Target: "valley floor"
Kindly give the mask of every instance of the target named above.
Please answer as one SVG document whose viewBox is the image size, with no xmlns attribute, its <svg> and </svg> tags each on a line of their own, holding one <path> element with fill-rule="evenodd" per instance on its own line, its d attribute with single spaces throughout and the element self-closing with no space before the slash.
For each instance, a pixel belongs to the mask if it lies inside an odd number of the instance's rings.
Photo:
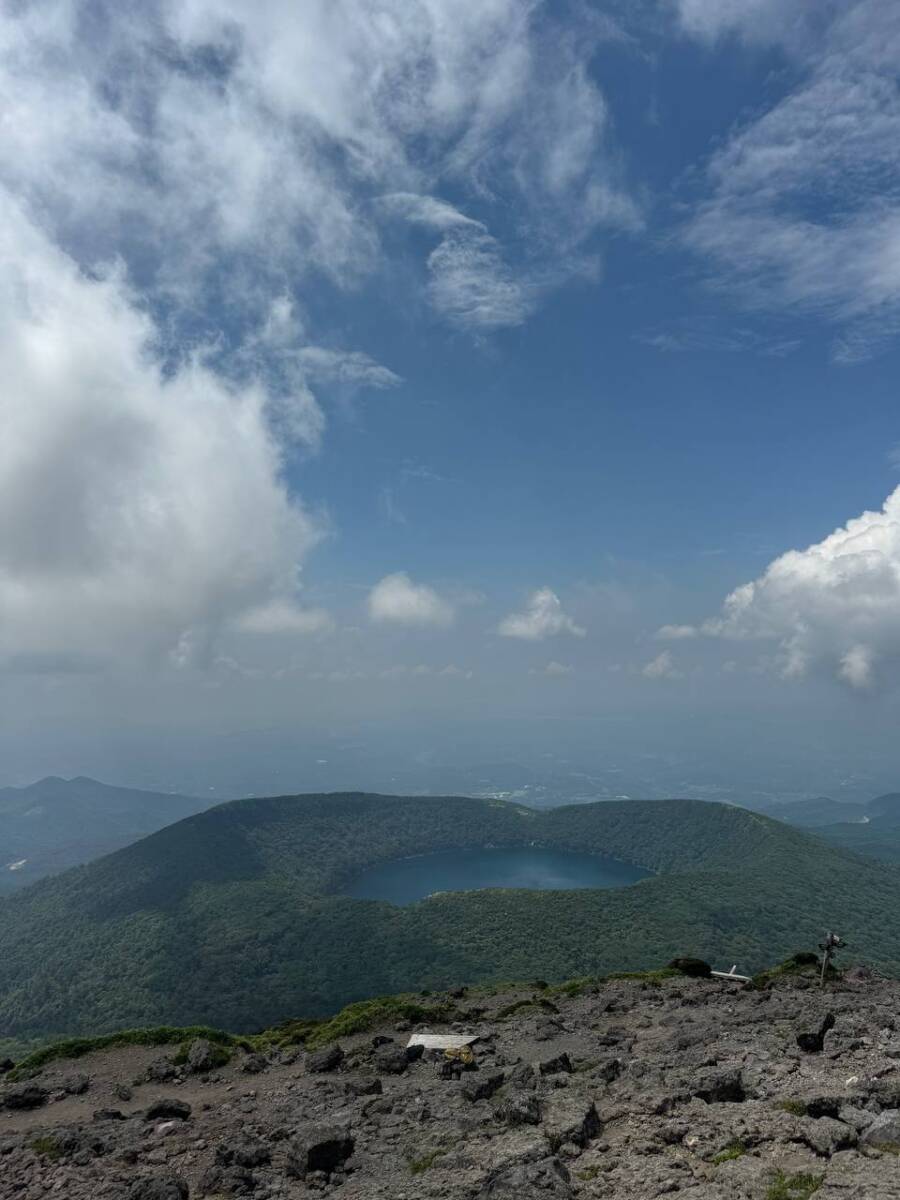
<svg viewBox="0 0 900 1200">
<path fill-rule="evenodd" d="M 700 1200 L 882 1200 L 900 1197 L 900 982 L 880 980 L 833 984 L 824 994 L 807 979 L 787 976 L 765 991 L 743 990 L 732 984 L 684 978 L 609 981 L 573 990 L 523 988 L 455 996 L 462 1019 L 440 1029 L 477 1033 L 474 1066 L 451 1062 L 434 1050 L 417 1057 L 405 1049 L 411 1028 L 404 1021 L 345 1037 L 336 1048 L 236 1051 L 228 1064 L 216 1066 L 209 1045 L 194 1045 L 191 1062 L 176 1066 L 174 1048 L 121 1047 L 47 1065 L 39 1075 L 0 1087 L 0 1195 L 6 1200 L 61 1196 L 69 1200 L 159 1200 L 246 1195 L 262 1200 L 295 1200 L 325 1193 L 342 1200 L 526 1200 L 531 1197 L 643 1200 L 667 1195 Z M 834 1018 L 820 1051 L 800 1049 L 797 1034 L 816 1034 L 830 1012 Z"/>
</svg>

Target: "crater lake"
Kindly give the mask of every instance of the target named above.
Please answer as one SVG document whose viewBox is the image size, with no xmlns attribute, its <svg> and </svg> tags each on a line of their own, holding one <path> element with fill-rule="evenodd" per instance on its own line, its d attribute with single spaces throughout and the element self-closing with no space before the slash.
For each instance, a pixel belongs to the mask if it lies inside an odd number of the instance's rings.
<svg viewBox="0 0 900 1200">
<path fill-rule="evenodd" d="M 389 861 L 369 868 L 352 878 L 341 891 L 352 898 L 383 900 L 401 907 L 440 892 L 459 892 L 489 888 L 555 890 L 613 888 L 626 886 L 650 875 L 650 871 L 604 855 L 535 847 L 456 849 Z"/>
</svg>

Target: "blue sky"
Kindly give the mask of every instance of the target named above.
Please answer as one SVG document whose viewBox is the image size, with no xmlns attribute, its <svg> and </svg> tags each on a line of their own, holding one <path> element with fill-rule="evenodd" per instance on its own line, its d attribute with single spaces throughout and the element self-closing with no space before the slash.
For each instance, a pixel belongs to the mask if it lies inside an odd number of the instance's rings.
<svg viewBox="0 0 900 1200">
<path fill-rule="evenodd" d="M 143 3 L 58 0 L 0 17 L 0 91 L 7 109 L 0 181 L 4 245 L 1 348 L 9 433 L 0 460 L 0 692 L 10 783 L 47 770 L 126 775 L 187 728 L 208 739 L 270 727 L 303 744 L 375 721 L 393 745 L 440 747 L 447 721 L 476 720 L 484 746 L 518 720 L 550 747 L 564 721 L 586 760 L 611 754 L 578 724 L 615 714 L 636 744 L 690 745 L 698 761 L 744 762 L 746 729 L 773 719 L 785 744 L 771 751 L 793 780 L 828 751 L 824 788 L 875 755 L 891 776 L 900 644 L 900 558 L 896 394 L 900 319 L 900 16 L 878 0 L 661 0 L 657 3 L 393 0 Z"/>
</svg>

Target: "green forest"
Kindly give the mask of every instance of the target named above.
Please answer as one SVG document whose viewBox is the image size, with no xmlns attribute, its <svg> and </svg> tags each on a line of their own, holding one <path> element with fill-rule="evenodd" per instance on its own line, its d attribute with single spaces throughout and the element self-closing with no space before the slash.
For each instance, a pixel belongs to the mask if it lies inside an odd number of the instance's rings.
<svg viewBox="0 0 900 1200">
<path fill-rule="evenodd" d="M 831 846 L 799 830 L 746 810 L 700 801 L 620 802 L 579 805 L 542 812 L 498 801 L 445 797 L 408 798 L 352 794 L 240 800 L 185 819 L 99 861 L 37 883 L 0 903 L 0 1038 L 23 1041 L 151 1024 L 205 1024 L 247 1033 L 289 1018 L 321 1016 L 362 997 L 508 979 L 548 979 L 649 968 L 686 954 L 751 971 L 819 941 L 826 928 L 836 928 L 852 945 L 856 955 L 892 973 L 900 973 L 900 870 Z M 356 871 L 378 862 L 438 850 L 534 844 L 562 849 L 597 850 L 651 869 L 655 875 L 616 890 L 542 892 L 495 890 L 442 894 L 403 908 L 345 897 L 341 888 Z"/>
</svg>

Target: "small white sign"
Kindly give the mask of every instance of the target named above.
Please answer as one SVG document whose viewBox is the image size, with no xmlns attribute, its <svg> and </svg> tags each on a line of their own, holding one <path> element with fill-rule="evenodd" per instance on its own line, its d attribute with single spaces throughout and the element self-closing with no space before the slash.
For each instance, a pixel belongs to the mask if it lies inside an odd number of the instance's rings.
<svg viewBox="0 0 900 1200">
<path fill-rule="evenodd" d="M 441 1050 L 452 1049 L 460 1049 L 471 1044 L 477 1040 L 478 1034 L 421 1034 L 413 1034 L 409 1039 L 408 1046 L 420 1045 L 427 1049 L 437 1049 Z"/>
</svg>

